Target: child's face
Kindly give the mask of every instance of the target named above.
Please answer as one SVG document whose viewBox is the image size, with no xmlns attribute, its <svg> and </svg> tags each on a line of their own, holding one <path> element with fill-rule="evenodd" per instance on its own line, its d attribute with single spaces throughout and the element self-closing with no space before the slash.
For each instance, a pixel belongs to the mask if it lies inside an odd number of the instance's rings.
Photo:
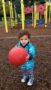
<svg viewBox="0 0 51 90">
<path fill-rule="evenodd" d="M 21 37 L 20 40 L 21 43 L 24 47 L 30 40 L 27 35 L 25 35 Z"/>
</svg>

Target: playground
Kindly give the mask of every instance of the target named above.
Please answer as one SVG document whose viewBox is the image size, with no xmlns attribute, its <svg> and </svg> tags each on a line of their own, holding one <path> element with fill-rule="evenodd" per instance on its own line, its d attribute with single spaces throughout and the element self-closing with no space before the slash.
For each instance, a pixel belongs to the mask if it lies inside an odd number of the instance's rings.
<svg viewBox="0 0 51 90">
<path fill-rule="evenodd" d="M 4 14 L 5 18 L 4 17 L 5 23 L 6 24 L 1 23 L 0 26 L 0 90 L 51 90 L 51 72 L 50 74 L 51 70 L 51 16 L 48 17 L 50 18 L 46 18 L 45 16 L 45 20 L 44 24 L 40 25 L 38 24 L 36 27 L 36 23 L 33 24 L 33 27 L 32 24 L 32 23 L 24 25 L 24 22 L 25 18 L 21 18 L 22 20 L 22 22 L 18 24 L 17 25 L 17 21 L 15 26 L 15 24 L 13 24 L 13 19 L 9 20 L 11 21 L 11 25 L 9 21 L 8 28 L 7 25 L 6 14 Z M 17 36 L 20 30 L 23 30 L 24 29 L 29 31 L 31 35 L 31 39 L 32 43 L 36 46 L 37 50 L 36 49 L 37 54 L 35 58 L 36 65 L 35 68 L 35 81 L 32 87 L 28 87 L 25 82 L 25 84 L 23 84 L 20 82 L 21 78 L 21 72 L 20 68 L 14 65 L 11 65 L 8 59 L 8 53 L 11 48 L 15 46 L 15 45 L 18 41 L 18 37 Z M 36 16 L 34 21 L 35 23 L 36 22 L 36 18 L 37 20 Z M 47 13 L 44 14 L 47 16 Z M 23 15 L 23 12 L 22 13 Z M 38 17 L 39 19 L 39 16 Z"/>
</svg>

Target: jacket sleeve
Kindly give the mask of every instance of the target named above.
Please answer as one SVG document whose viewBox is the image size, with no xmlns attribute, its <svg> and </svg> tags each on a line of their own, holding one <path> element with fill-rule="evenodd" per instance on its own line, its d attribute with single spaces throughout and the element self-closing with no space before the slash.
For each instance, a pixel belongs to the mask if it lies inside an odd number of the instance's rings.
<svg viewBox="0 0 51 90">
<path fill-rule="evenodd" d="M 28 59 L 31 59 L 35 57 L 36 53 L 36 51 L 35 46 L 30 46 L 29 48 L 29 52 L 30 58 Z"/>
</svg>

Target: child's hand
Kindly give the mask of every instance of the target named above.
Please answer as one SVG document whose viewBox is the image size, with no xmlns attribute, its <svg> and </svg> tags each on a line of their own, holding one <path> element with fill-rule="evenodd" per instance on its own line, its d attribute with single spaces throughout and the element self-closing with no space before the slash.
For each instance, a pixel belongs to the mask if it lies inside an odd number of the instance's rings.
<svg viewBox="0 0 51 90">
<path fill-rule="evenodd" d="M 26 60 L 28 60 L 30 56 L 29 53 L 26 58 Z"/>
</svg>

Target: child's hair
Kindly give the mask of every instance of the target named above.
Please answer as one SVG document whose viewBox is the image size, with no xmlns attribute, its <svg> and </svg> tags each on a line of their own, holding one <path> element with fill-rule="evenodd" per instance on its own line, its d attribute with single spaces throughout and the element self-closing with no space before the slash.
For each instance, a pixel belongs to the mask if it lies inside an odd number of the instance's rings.
<svg viewBox="0 0 51 90">
<path fill-rule="evenodd" d="M 30 34 L 27 30 L 23 30 L 19 32 L 18 38 L 20 38 L 25 35 L 29 36 L 27 37 L 30 38 Z"/>
</svg>

